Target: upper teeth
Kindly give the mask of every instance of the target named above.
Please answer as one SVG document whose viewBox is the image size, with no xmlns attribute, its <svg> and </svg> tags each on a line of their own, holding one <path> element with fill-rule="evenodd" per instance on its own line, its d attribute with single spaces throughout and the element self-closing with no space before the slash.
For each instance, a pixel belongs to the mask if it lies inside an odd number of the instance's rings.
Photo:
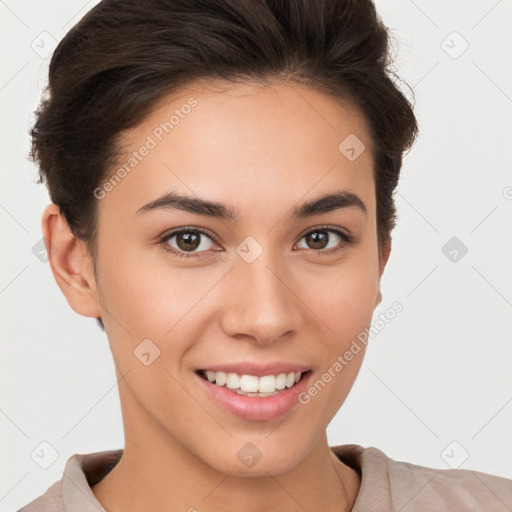
<svg viewBox="0 0 512 512">
<path fill-rule="evenodd" d="M 245 374 L 241 375 L 234 373 L 217 372 L 208 370 L 205 372 L 208 380 L 219 386 L 225 386 L 231 389 L 239 389 L 244 392 L 258 392 L 271 393 L 286 388 L 290 388 L 300 380 L 301 372 L 291 372 L 287 374 L 283 373 L 276 375 L 268 375 L 260 377 Z"/>
</svg>

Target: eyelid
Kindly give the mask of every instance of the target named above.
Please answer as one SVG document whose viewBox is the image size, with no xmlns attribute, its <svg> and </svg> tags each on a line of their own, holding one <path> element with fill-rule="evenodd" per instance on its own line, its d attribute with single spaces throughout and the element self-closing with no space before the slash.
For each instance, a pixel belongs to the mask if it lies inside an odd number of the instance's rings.
<svg viewBox="0 0 512 512">
<path fill-rule="evenodd" d="M 356 238 L 345 229 L 338 226 L 325 225 L 322 225 L 309 228 L 298 237 L 298 240 L 294 246 L 308 234 L 319 231 L 325 231 L 334 232 L 342 240 L 337 246 L 327 249 L 321 249 L 317 250 L 313 249 L 305 249 L 307 253 L 314 255 L 316 257 L 328 257 L 338 254 L 355 244 Z"/>
<path fill-rule="evenodd" d="M 175 236 L 181 233 L 192 232 L 197 232 L 212 240 L 213 244 L 220 245 L 212 234 L 203 228 L 192 226 L 182 226 L 182 227 L 173 229 L 159 237 L 158 244 L 162 246 L 165 251 L 179 257 L 192 258 L 201 257 L 201 254 L 209 251 L 190 252 L 182 251 L 173 248 L 166 243 Z M 213 251 L 217 253 L 221 251 Z"/>
<path fill-rule="evenodd" d="M 346 237 L 350 242 L 355 240 L 348 230 L 339 226 L 331 225 L 318 225 L 320 226 L 315 226 L 311 228 L 306 229 L 303 233 L 300 234 L 298 238 L 299 240 L 311 232 L 323 230 L 329 231 L 333 231 L 341 234 Z"/>
<path fill-rule="evenodd" d="M 323 230 L 333 232 L 342 238 L 343 243 L 339 247 L 322 250 L 308 249 L 306 250 L 319 255 L 323 254 L 327 255 L 335 253 L 344 249 L 346 245 L 351 245 L 356 239 L 346 230 L 338 226 L 325 225 L 321 225 L 308 228 L 300 234 L 294 245 L 308 234 L 317 231 Z M 163 234 L 159 239 L 159 245 L 166 245 L 166 242 L 178 234 L 185 232 L 197 232 L 211 239 L 216 245 L 220 246 L 215 237 L 206 229 L 195 226 L 182 226 Z M 210 251 L 189 252 L 177 250 L 167 245 L 164 250 L 179 257 L 201 257 L 202 253 L 206 253 Z"/>
<path fill-rule="evenodd" d="M 177 235 L 184 232 L 198 232 L 206 236 L 219 245 L 217 241 L 215 236 L 206 229 L 195 226 L 181 226 L 183 227 L 176 228 L 169 231 L 160 236 L 159 239 L 161 241 L 167 238 L 167 240 L 173 236 Z"/>
</svg>

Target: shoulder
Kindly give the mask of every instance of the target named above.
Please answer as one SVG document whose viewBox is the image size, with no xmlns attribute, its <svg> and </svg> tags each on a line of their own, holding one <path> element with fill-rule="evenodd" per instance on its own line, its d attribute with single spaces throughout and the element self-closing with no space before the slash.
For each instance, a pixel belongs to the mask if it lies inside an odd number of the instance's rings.
<svg viewBox="0 0 512 512">
<path fill-rule="evenodd" d="M 46 492 L 29 503 L 16 512 L 64 512 L 65 510 L 62 499 L 62 494 L 61 490 L 62 482 L 63 481 L 59 480 L 49 487 Z"/>
<path fill-rule="evenodd" d="M 512 480 L 467 469 L 437 469 L 392 459 L 380 450 L 373 447 L 364 448 L 357 445 L 345 445 L 332 448 L 335 454 L 345 463 L 357 469 L 361 475 L 361 486 L 356 504 L 365 504 L 368 496 L 374 502 L 386 503 L 390 510 L 424 512 L 433 510 L 440 511 L 467 511 L 506 512 L 512 510 Z M 364 508 L 353 507 L 355 512 Z M 381 510 L 378 506 L 375 510 Z"/>
<path fill-rule="evenodd" d="M 35 499 L 16 512 L 97 512 L 103 509 L 92 491 L 91 486 L 100 481 L 118 462 L 124 450 L 108 450 L 84 454 L 74 454 L 67 460 L 61 480 L 57 481 L 47 489 L 45 493 Z"/>
<path fill-rule="evenodd" d="M 387 464 L 392 494 L 396 501 L 402 501 L 405 509 L 418 510 L 417 506 L 423 503 L 427 504 L 425 510 L 433 506 L 438 510 L 463 510 L 510 511 L 512 507 L 512 480 L 467 469 L 437 469 L 394 460 L 388 458 Z"/>
</svg>

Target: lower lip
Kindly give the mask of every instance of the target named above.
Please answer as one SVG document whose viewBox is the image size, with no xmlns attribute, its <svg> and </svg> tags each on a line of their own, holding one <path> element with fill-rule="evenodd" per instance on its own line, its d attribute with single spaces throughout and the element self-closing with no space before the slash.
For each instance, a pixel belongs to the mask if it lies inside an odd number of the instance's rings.
<svg viewBox="0 0 512 512">
<path fill-rule="evenodd" d="M 265 421 L 277 418 L 288 412 L 295 406 L 300 403 L 298 397 L 301 392 L 305 391 L 308 381 L 311 375 L 311 370 L 303 375 L 300 381 L 291 388 L 287 388 L 276 395 L 265 397 L 249 397 L 241 395 L 224 387 L 218 386 L 204 379 L 196 373 L 196 377 L 204 388 L 220 407 L 237 416 L 244 419 L 258 421 Z"/>
</svg>

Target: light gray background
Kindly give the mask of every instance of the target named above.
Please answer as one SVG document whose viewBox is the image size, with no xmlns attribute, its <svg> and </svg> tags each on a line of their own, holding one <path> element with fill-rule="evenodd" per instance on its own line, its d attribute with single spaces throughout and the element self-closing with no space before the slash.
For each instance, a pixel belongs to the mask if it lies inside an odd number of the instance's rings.
<svg viewBox="0 0 512 512">
<path fill-rule="evenodd" d="M 361 372 L 351 394 L 327 430 L 330 445 L 352 443 L 378 447 L 393 458 L 438 468 L 459 467 L 512 477 L 512 384 L 511 380 L 512 277 L 512 174 L 511 170 L 512 82 L 512 1 L 377 0 L 377 8 L 394 35 L 397 73 L 415 90 L 420 136 L 412 151 L 406 156 L 397 198 L 400 222 L 393 236 L 393 250 L 383 280 L 383 303 L 375 312 L 374 319 L 395 301 L 403 303 L 404 310 L 371 340 Z M 40 261 L 31 250 L 41 239 L 41 212 L 49 200 L 43 185 L 35 184 L 36 168 L 28 159 L 28 132 L 47 72 L 48 56 L 57 42 L 97 1 L 24 1 L 0 0 L 1 46 L 0 98 L 2 111 L 0 216 L 2 235 L 0 287 L 2 340 L 0 425 L 1 439 L 0 510 L 15 510 L 42 493 L 59 478 L 70 455 L 123 447 L 124 439 L 113 362 L 105 336 L 91 319 L 74 314 L 55 282 L 48 264 Z M 441 250 L 454 235 L 469 248 L 467 254 L 453 263 Z M 52 452 L 40 442 L 50 443 L 59 455 L 48 469 L 41 468 L 30 455 L 35 449 Z"/>
</svg>

